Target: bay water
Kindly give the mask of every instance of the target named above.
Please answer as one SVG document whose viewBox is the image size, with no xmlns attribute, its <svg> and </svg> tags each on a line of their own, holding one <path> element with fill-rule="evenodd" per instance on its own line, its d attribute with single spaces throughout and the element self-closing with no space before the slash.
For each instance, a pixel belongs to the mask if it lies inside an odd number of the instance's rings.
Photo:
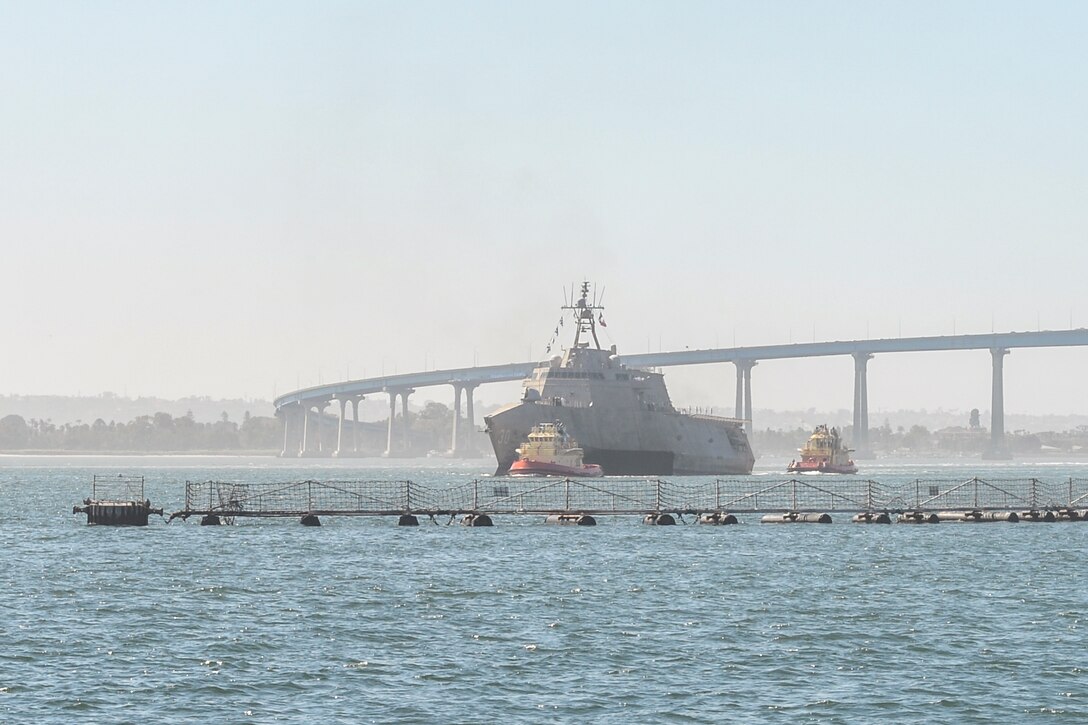
<svg viewBox="0 0 1088 725">
<path fill-rule="evenodd" d="M 90 494 L 93 475 L 144 475 L 147 498 L 170 513 L 184 507 L 184 481 L 223 480 L 250 482 L 363 478 L 455 485 L 488 475 L 492 461 L 308 461 L 220 457 L 4 457 L 0 459 L 0 721 L 45 723 L 242 722 L 787 722 L 939 722 L 1088 721 L 1088 582 L 1088 523 L 884 526 L 850 524 L 769 526 L 750 515 L 737 526 L 645 526 L 635 517 L 599 517 L 597 527 L 551 527 L 537 517 L 497 516 L 492 529 L 430 524 L 401 529 L 389 518 L 324 517 L 320 527 L 303 527 L 294 519 L 241 519 L 233 527 L 154 519 L 147 528 L 95 527 L 71 509 Z M 1088 476 L 1086 462 L 866 462 L 861 477 L 894 483 L 917 478 L 1037 478 L 1052 481 Z M 785 478 L 768 467 L 756 474 Z"/>
</svg>

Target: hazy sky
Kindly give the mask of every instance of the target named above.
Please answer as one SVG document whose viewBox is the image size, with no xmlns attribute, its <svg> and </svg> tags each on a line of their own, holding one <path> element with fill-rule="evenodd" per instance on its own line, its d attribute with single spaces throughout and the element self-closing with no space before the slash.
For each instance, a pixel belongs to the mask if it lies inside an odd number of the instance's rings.
<svg viewBox="0 0 1088 725">
<path fill-rule="evenodd" d="M 586 278 L 604 286 L 608 342 L 631 351 L 1088 326 L 1088 51 L 1088 4 L 1080 2 L 150 2 L 18 2 L 0 2 L 0 234 L 3 262 L 0 393 L 269 396 L 323 381 L 539 358 L 558 319 L 564 286 Z M 870 409 L 990 407 L 989 353 L 883 355 L 870 362 Z M 1088 350 L 1014 351 L 1006 360 L 1006 408 L 1013 412 L 1088 413 Z M 851 359 L 760 364 L 753 375 L 756 408 L 848 408 L 851 403 Z M 726 365 L 665 372 L 678 404 L 733 406 L 734 370 Z M 498 403 L 517 391 L 481 388 L 478 399 Z"/>
</svg>

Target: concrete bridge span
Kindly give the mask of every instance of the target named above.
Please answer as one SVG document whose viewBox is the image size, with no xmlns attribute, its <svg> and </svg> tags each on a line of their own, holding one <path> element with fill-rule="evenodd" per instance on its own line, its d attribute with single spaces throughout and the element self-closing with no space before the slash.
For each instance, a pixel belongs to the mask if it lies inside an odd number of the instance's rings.
<svg viewBox="0 0 1088 725">
<path fill-rule="evenodd" d="M 1088 329 L 877 339 L 692 350 L 623 355 L 618 358 L 629 367 L 644 368 L 732 362 L 736 369 L 735 416 L 752 423 L 752 370 L 760 361 L 767 360 L 848 355 L 854 358 L 853 444 L 859 458 L 869 456 L 867 376 L 867 363 L 874 355 L 890 353 L 988 349 L 992 356 L 991 438 L 989 456 L 1006 456 L 1003 402 L 1003 360 L 1012 349 L 1025 348 L 1088 346 Z M 454 390 L 452 453 L 457 453 L 465 435 L 460 423 L 467 418 L 470 428 L 474 419 L 473 394 L 478 385 L 524 379 L 539 362 L 528 362 L 403 374 L 348 381 L 302 389 L 277 397 L 273 404 L 284 421 L 284 455 L 343 455 L 357 450 L 357 440 L 345 441 L 345 421 L 350 404 L 354 423 L 358 423 L 358 403 L 367 395 L 388 394 L 390 411 L 385 455 L 394 455 L 403 448 L 407 429 L 401 429 L 399 439 L 395 424 L 397 396 L 402 402 L 402 420 L 407 411 L 408 396 L 423 387 L 450 385 Z M 324 451 L 321 437 L 312 433 L 315 419 L 334 403 L 339 405 L 339 425 L 335 449 Z M 468 408 L 462 419 L 462 396 Z M 357 425 L 350 426 L 353 436 Z"/>
<path fill-rule="evenodd" d="M 401 420 L 406 419 L 409 396 L 419 388 L 446 385 L 454 387 L 453 432 L 450 451 L 457 454 L 466 432 L 462 427 L 462 395 L 468 407 L 465 416 L 470 428 L 474 417 L 473 392 L 481 384 L 521 380 L 531 372 L 537 363 L 530 362 L 403 374 L 347 381 L 302 389 L 280 396 L 274 400 L 277 415 L 284 420 L 284 443 L 281 456 L 333 455 L 338 456 L 359 451 L 355 436 L 358 425 L 358 403 L 368 395 L 385 394 L 389 396 L 389 417 L 385 455 L 390 456 L 404 450 L 407 433 L 406 426 L 397 431 L 396 420 L 397 398 L 402 402 Z M 329 406 L 335 404 L 340 408 L 335 448 L 325 451 L 323 438 L 315 433 L 315 427 Z M 352 412 L 351 439 L 345 437 L 345 424 L 349 404 Z"/>
</svg>

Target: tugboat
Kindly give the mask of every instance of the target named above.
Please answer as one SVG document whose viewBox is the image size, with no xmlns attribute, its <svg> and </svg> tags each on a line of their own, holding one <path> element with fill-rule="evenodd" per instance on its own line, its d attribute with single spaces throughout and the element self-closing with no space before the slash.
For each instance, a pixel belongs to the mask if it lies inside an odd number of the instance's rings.
<svg viewBox="0 0 1088 725">
<path fill-rule="evenodd" d="M 517 450 L 518 458 L 510 467 L 508 474 L 515 476 L 562 476 L 599 477 L 604 475 L 601 467 L 596 464 L 583 464 L 583 451 L 569 435 L 560 421 L 534 425 L 527 439 Z"/>
<path fill-rule="evenodd" d="M 794 473 L 813 472 L 851 474 L 857 473 L 857 466 L 850 457 L 852 450 L 847 448 L 841 439 L 838 429 L 822 424 L 818 426 L 800 451 L 801 461 L 791 461 L 786 472 Z"/>
</svg>

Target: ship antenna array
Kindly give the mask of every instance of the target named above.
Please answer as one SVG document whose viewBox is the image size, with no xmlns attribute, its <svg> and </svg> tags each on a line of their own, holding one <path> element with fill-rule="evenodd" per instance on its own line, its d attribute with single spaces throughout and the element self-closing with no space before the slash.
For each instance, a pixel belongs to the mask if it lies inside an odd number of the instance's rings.
<svg viewBox="0 0 1088 725">
<path fill-rule="evenodd" d="M 574 343 L 575 348 L 580 344 L 581 337 L 584 332 L 593 338 L 593 342 L 597 349 L 601 348 L 596 332 L 596 322 L 595 313 L 599 314 L 604 308 L 598 301 L 595 293 L 591 303 L 590 298 L 590 285 L 589 281 L 584 281 L 580 286 L 581 295 L 579 299 L 574 300 L 574 288 L 572 284 L 570 302 L 562 309 L 573 310 L 577 330 Z"/>
</svg>

